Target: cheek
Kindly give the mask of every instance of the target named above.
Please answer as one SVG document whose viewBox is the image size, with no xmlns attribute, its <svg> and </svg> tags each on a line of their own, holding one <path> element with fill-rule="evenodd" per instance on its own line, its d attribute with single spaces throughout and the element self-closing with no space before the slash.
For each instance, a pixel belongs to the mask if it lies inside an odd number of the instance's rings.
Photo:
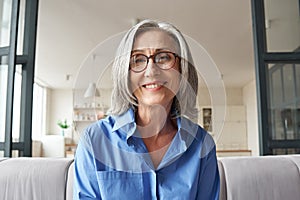
<svg viewBox="0 0 300 200">
<path fill-rule="evenodd" d="M 179 76 L 177 77 L 176 78 L 173 83 L 172 86 L 172 90 L 175 95 L 178 93 L 180 86 L 180 77 Z"/>
<path fill-rule="evenodd" d="M 135 73 L 130 71 L 130 77 L 129 79 L 130 89 L 133 94 L 139 87 L 139 83 L 138 85 L 139 81 L 139 76 Z"/>
<path fill-rule="evenodd" d="M 170 87 L 172 88 L 170 88 L 175 95 L 178 91 L 180 86 L 181 76 L 180 72 L 178 70 L 174 69 L 173 69 L 170 74 L 171 83 Z"/>
</svg>

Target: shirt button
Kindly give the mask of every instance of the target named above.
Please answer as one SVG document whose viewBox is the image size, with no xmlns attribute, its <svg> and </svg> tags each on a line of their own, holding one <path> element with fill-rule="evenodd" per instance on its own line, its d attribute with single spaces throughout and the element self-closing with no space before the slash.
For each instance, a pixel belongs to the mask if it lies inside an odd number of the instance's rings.
<svg viewBox="0 0 300 200">
<path fill-rule="evenodd" d="M 127 144 L 129 145 L 127 146 L 133 147 L 134 146 L 134 142 L 132 140 L 128 140 Z"/>
</svg>

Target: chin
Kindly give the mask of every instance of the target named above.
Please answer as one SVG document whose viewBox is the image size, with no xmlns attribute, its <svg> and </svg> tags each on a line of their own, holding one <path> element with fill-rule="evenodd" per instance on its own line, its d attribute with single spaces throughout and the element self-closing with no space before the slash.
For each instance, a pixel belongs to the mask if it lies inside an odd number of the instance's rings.
<svg viewBox="0 0 300 200">
<path fill-rule="evenodd" d="M 145 99 L 141 101 L 138 102 L 142 102 L 140 104 L 142 107 L 143 105 L 146 106 L 150 106 L 161 105 L 161 106 L 168 105 L 171 101 L 172 103 L 172 100 L 168 101 L 166 100 L 160 101 L 159 102 L 157 98 L 155 99 L 156 98 L 151 99 L 147 98 L 149 99 Z"/>
<path fill-rule="evenodd" d="M 161 102 L 153 101 L 141 101 L 141 103 L 139 103 L 139 105 L 144 106 L 148 106 L 161 105 L 162 103 Z"/>
</svg>

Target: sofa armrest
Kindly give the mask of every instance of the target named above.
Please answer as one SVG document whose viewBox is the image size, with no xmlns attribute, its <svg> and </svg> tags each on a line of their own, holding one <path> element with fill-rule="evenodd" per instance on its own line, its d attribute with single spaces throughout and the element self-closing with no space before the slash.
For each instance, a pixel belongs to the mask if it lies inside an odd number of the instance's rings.
<svg viewBox="0 0 300 200">
<path fill-rule="evenodd" d="M 73 190 L 74 174 L 74 163 L 73 161 L 69 168 L 68 173 L 67 181 L 66 192 L 66 200 L 73 200 Z"/>
<path fill-rule="evenodd" d="M 0 162 L 0 199 L 3 200 L 21 199 L 40 200 L 64 200 L 66 196 L 66 186 L 67 174 L 69 167 L 72 162 L 72 159 L 62 158 L 26 158 L 10 158 Z"/>
<path fill-rule="evenodd" d="M 220 189 L 219 200 L 225 200 L 227 199 L 226 186 L 226 182 L 224 168 L 222 163 L 219 159 L 218 161 L 218 167 L 220 178 Z"/>
<path fill-rule="evenodd" d="M 219 158 L 219 162 L 221 162 L 224 172 L 223 176 L 226 189 L 226 199 L 231 200 L 235 199 L 250 200 L 256 199 L 259 200 L 271 200 L 294 199 L 300 199 L 300 178 L 299 173 L 300 155 L 290 155 L 286 156 L 272 156 L 250 157 L 241 157 Z"/>
</svg>

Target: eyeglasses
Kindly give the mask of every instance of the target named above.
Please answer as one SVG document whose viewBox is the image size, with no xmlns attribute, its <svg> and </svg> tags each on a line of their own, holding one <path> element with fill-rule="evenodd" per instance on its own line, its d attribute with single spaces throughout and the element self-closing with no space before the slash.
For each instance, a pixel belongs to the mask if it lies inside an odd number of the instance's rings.
<svg viewBox="0 0 300 200">
<path fill-rule="evenodd" d="M 135 54 L 131 56 L 130 61 L 130 69 L 135 72 L 140 72 L 144 71 L 147 67 L 149 62 L 149 60 L 151 57 L 153 61 L 160 69 L 164 70 L 167 70 L 173 67 L 176 61 L 176 57 L 180 58 L 178 56 L 178 55 L 172 52 L 158 52 L 154 54 L 149 56 L 149 57 L 143 54 Z"/>
</svg>

